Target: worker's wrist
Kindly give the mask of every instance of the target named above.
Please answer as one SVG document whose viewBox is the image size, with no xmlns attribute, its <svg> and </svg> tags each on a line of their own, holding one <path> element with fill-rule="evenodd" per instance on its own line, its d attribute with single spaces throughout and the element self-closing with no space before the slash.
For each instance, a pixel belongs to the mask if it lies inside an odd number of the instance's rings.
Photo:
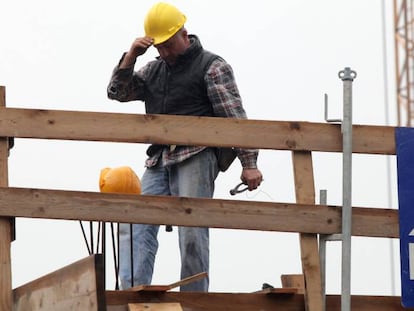
<svg viewBox="0 0 414 311">
<path fill-rule="evenodd" d="M 130 51 L 125 53 L 124 54 L 120 61 L 119 68 L 123 69 L 133 67 L 135 64 L 137 56 L 132 55 Z"/>
<path fill-rule="evenodd" d="M 257 169 L 257 163 L 258 151 L 255 149 L 236 149 L 238 152 L 238 157 L 241 163 L 242 168 L 245 169 Z"/>
</svg>

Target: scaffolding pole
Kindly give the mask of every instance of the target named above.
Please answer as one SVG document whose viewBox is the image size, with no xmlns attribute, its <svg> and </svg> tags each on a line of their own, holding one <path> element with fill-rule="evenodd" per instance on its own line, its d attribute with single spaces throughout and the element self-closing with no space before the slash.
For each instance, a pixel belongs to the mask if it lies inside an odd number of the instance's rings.
<svg viewBox="0 0 414 311">
<path fill-rule="evenodd" d="M 341 311 L 351 311 L 351 238 L 352 234 L 351 230 L 352 224 L 352 83 L 356 76 L 356 72 L 352 71 L 348 66 L 345 69 L 339 72 L 338 76 L 343 82 L 343 118 L 341 130 L 342 130 L 343 142 L 343 173 L 342 224 L 342 280 Z"/>
</svg>

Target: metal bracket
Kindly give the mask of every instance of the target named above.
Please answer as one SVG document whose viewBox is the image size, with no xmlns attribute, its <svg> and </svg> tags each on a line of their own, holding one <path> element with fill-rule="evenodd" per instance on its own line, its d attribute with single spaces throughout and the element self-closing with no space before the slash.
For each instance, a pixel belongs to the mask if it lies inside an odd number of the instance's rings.
<svg viewBox="0 0 414 311">
<path fill-rule="evenodd" d="M 342 119 L 329 119 L 328 116 L 328 96 L 325 92 L 324 97 L 324 118 L 326 122 L 331 123 L 342 123 Z"/>
</svg>

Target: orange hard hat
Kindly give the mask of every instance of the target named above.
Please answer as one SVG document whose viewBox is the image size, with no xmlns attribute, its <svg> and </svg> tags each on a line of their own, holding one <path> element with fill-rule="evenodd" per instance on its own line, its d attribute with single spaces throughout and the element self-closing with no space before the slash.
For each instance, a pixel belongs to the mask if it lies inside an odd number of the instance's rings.
<svg viewBox="0 0 414 311">
<path fill-rule="evenodd" d="M 141 194 L 141 183 L 139 178 L 131 168 L 127 166 L 121 166 L 123 167 L 111 168 L 103 168 L 100 173 L 99 183 L 99 187 L 101 192 L 110 193 Z"/>
</svg>

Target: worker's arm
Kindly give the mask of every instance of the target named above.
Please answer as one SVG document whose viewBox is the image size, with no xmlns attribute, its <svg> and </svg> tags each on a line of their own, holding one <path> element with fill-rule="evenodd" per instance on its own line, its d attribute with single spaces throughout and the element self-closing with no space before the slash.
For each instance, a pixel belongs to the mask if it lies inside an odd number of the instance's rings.
<svg viewBox="0 0 414 311">
<path fill-rule="evenodd" d="M 152 44 L 152 39 L 147 37 L 136 39 L 131 46 L 130 50 L 123 55 L 117 66 L 113 70 L 110 82 L 107 88 L 107 94 L 109 98 L 123 102 L 135 100 L 144 100 L 145 90 L 145 75 L 150 65 L 151 64 L 146 65 L 137 72 L 134 72 L 134 68 L 137 57 L 144 54 Z"/>
<path fill-rule="evenodd" d="M 205 79 L 207 87 L 207 92 L 213 107 L 214 115 L 218 117 L 225 117 L 232 118 L 247 119 L 245 111 L 242 105 L 242 101 L 235 80 L 231 66 L 223 60 L 219 58 L 212 63 L 207 72 Z M 241 176 L 241 180 L 248 185 L 249 190 L 254 190 L 259 186 L 263 178 L 260 170 L 258 170 L 257 165 L 258 149 L 251 149 L 235 148 L 243 169 Z"/>
</svg>

